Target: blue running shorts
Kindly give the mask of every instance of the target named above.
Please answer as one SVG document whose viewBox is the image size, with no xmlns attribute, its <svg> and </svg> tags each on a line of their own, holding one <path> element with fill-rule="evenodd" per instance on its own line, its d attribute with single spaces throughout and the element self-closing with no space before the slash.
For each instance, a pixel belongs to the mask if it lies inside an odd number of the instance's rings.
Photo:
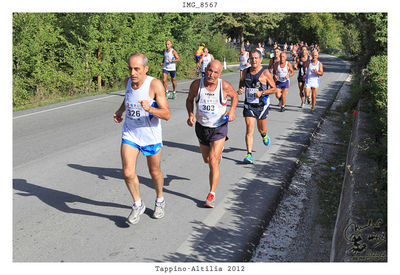
<svg viewBox="0 0 400 275">
<path fill-rule="evenodd" d="M 285 88 L 289 88 L 289 83 L 290 83 L 288 79 L 287 81 L 283 82 L 277 81 L 276 83 L 276 87 L 280 89 Z"/>
<path fill-rule="evenodd" d="M 162 143 L 155 144 L 151 145 L 144 146 L 140 146 L 137 144 L 131 141 L 126 139 L 122 139 L 122 143 L 127 144 L 137 149 L 142 152 L 144 156 L 150 156 L 155 155 L 160 151 L 162 147 Z"/>
<path fill-rule="evenodd" d="M 163 69 L 163 73 L 167 74 L 168 76 L 168 72 L 170 74 L 172 78 L 175 78 L 176 76 L 176 71 L 170 71 Z"/>
</svg>

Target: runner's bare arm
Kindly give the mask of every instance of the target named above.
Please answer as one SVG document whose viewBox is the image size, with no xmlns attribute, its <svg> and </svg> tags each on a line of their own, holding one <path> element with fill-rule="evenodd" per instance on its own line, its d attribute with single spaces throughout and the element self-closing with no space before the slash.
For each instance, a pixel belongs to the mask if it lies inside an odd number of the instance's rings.
<svg viewBox="0 0 400 275">
<path fill-rule="evenodd" d="M 245 84 L 245 80 L 246 74 L 248 69 L 244 69 L 239 82 L 239 88 L 237 93 L 240 94 L 242 94 L 244 91 Z"/>
<path fill-rule="evenodd" d="M 114 121 L 117 123 L 119 123 L 123 121 L 122 115 L 125 110 L 125 99 L 124 99 L 121 105 L 117 111 L 113 114 Z M 129 78 L 127 78 L 124 80 L 125 88 L 126 89 Z"/>
<path fill-rule="evenodd" d="M 309 65 L 309 61 L 307 60 L 303 65 L 303 69 L 302 67 L 303 71 L 303 80 L 306 80 L 306 75 L 307 69 Z"/>
<path fill-rule="evenodd" d="M 200 81 L 199 79 L 192 82 L 190 87 L 188 96 L 186 100 L 186 108 L 188 113 L 188 117 L 187 124 L 192 127 L 196 121 L 194 113 L 194 101 L 198 93 L 199 85 L 200 85 Z"/>
<path fill-rule="evenodd" d="M 300 68 L 298 67 L 299 65 L 299 61 L 300 61 L 299 57 L 296 57 L 296 59 L 294 65 L 294 69 L 297 70 Z"/>
<path fill-rule="evenodd" d="M 273 66 L 273 70 L 272 75 L 273 80 L 275 80 L 275 82 L 278 78 L 277 73 L 276 75 L 278 64 L 279 66 L 279 63 L 275 63 Z"/>
<path fill-rule="evenodd" d="M 293 67 L 291 63 L 288 63 L 289 73 L 289 77 L 291 77 L 295 74 L 294 73 Z"/>
<path fill-rule="evenodd" d="M 177 63 L 175 62 L 180 62 L 180 58 L 177 52 L 177 50 L 176 52 L 174 49 L 173 54 L 175 58 L 176 59 L 172 61 L 174 62 Z"/>
<path fill-rule="evenodd" d="M 323 76 L 324 72 L 323 71 L 323 65 L 321 61 L 319 64 L 319 70 L 318 74 L 319 76 Z"/>
<path fill-rule="evenodd" d="M 231 106 L 228 112 L 227 113 L 229 116 L 229 122 L 233 121 L 235 118 L 235 110 L 238 104 L 238 95 L 234 89 L 233 88 L 231 84 L 227 82 L 222 80 L 223 89 L 224 95 L 224 97 L 230 97 L 231 102 Z"/>
<path fill-rule="evenodd" d="M 197 62 L 197 67 L 200 67 L 203 60 L 203 55 L 201 55 L 198 63 Z"/>
<path fill-rule="evenodd" d="M 278 93 L 282 92 L 281 91 L 281 89 L 277 88 L 276 87 L 275 83 L 272 76 L 269 72 L 268 70 L 264 70 L 263 75 L 262 73 L 262 78 L 260 78 L 260 82 L 263 81 L 262 83 L 264 83 L 270 86 L 270 89 L 263 91 L 264 96 L 265 95 L 268 95 Z"/>
<path fill-rule="evenodd" d="M 142 106 L 144 110 L 159 118 L 166 120 L 170 120 L 170 113 L 167 99 L 166 98 L 164 88 L 160 80 L 156 79 L 153 79 L 150 85 L 150 90 L 149 95 L 154 98 L 158 106 L 157 108 L 155 107 L 150 106 L 149 102 L 147 100 L 139 101 L 139 102 Z"/>
</svg>

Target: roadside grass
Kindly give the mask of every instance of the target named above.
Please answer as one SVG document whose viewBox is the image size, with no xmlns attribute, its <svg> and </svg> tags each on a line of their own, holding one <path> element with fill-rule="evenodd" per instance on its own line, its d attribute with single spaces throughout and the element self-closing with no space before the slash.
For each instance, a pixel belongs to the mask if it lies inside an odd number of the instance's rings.
<svg viewBox="0 0 400 275">
<path fill-rule="evenodd" d="M 343 114 L 340 116 L 342 124 L 339 130 L 335 131 L 336 139 L 339 145 L 335 145 L 335 150 L 332 150 L 330 155 L 325 160 L 325 165 L 321 167 L 320 176 L 317 181 L 318 189 L 318 195 L 320 210 L 317 220 L 317 222 L 325 228 L 330 230 L 334 228 L 341 194 L 342 186 L 344 179 L 346 158 L 347 156 L 347 144 L 349 143 L 352 129 L 352 114 L 345 115 Z"/>
<path fill-rule="evenodd" d="M 360 95 L 359 76 L 354 76 L 352 84 L 350 97 L 340 106 L 335 110 L 339 113 L 336 123 L 340 124 L 339 129 L 334 132 L 338 144 L 335 147 L 328 156 L 326 156 L 325 162 L 321 169 L 317 183 L 318 187 L 318 196 L 320 211 L 316 221 L 318 223 L 326 229 L 331 230 L 334 228 L 344 179 L 346 158 L 348 145 L 350 141 L 354 117 L 353 111 L 357 105 Z"/>
</svg>

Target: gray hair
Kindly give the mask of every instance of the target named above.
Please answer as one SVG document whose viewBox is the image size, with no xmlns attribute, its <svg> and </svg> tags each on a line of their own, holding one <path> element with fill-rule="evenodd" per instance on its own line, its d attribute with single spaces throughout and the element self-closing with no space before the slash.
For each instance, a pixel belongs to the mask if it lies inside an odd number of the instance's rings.
<svg viewBox="0 0 400 275">
<path fill-rule="evenodd" d="M 128 57 L 127 62 L 128 64 L 131 57 L 135 57 L 138 56 L 142 57 L 143 61 L 143 66 L 145 66 L 143 67 L 148 66 L 148 59 L 144 54 L 137 52 L 132 54 Z"/>
</svg>

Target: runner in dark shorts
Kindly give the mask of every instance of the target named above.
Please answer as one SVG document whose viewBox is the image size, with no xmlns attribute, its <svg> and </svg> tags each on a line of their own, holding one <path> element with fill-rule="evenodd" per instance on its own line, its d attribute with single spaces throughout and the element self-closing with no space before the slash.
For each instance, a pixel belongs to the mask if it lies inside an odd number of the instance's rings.
<svg viewBox="0 0 400 275">
<path fill-rule="evenodd" d="M 228 135 L 228 127 L 227 123 L 224 124 L 216 128 L 212 128 L 203 126 L 200 123 L 196 122 L 195 127 L 195 132 L 200 144 L 202 144 L 206 146 L 210 146 L 210 142 L 213 142 L 222 139 L 228 140 L 227 133 Z"/>
<path fill-rule="evenodd" d="M 207 65 L 204 78 L 194 80 L 190 86 L 189 93 L 186 102 L 186 108 L 188 112 L 188 117 L 187 124 L 191 127 L 195 126 L 195 132 L 199 142 L 200 149 L 204 163 L 208 164 L 210 170 L 208 178 L 210 188 L 204 206 L 210 208 L 215 207 L 215 194 L 220 175 L 220 169 L 219 164 L 222 158 L 222 153 L 227 136 L 228 130 L 228 122 L 235 120 L 235 112 L 238 102 L 238 93 L 232 88 L 231 84 L 221 79 L 222 66 L 221 62 L 217 60 L 213 60 Z M 229 97 L 231 102 L 231 107 L 227 109 L 228 101 Z"/>
<path fill-rule="evenodd" d="M 281 90 L 276 88 L 275 83 L 271 74 L 267 68 L 262 66 L 261 61 L 261 55 L 256 49 L 250 52 L 250 67 L 244 70 L 239 82 L 239 94 L 245 93 L 245 97 L 243 114 L 245 119 L 246 127 L 246 137 L 245 135 L 247 154 L 244 159 L 244 163 L 253 163 L 252 149 L 253 145 L 253 134 L 256 126 L 262 138 L 263 142 L 267 147 L 269 145 L 270 139 L 267 133 L 267 118 L 270 101 L 269 95 L 274 93 L 278 99 L 281 95 Z"/>
</svg>

